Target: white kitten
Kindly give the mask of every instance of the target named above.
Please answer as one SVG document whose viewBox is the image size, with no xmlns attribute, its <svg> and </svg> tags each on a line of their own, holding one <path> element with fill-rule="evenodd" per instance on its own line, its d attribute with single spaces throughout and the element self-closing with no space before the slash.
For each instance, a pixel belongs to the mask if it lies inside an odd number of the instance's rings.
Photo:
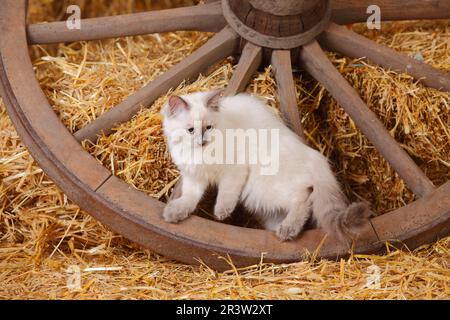
<svg viewBox="0 0 450 320">
<path fill-rule="evenodd" d="M 242 202 L 248 211 L 253 213 L 266 229 L 274 230 L 281 240 L 293 239 L 301 232 L 305 224 L 310 218 L 318 226 L 342 239 L 356 236 L 358 227 L 364 224 L 371 212 L 365 203 L 354 203 L 349 206 L 338 184 L 326 158 L 320 153 L 306 145 L 296 134 L 283 124 L 279 117 L 258 98 L 245 94 L 222 98 L 218 91 L 196 93 L 183 96 L 172 96 L 162 110 L 164 117 L 163 125 L 172 158 L 182 174 L 182 194 L 180 198 L 171 200 L 166 206 L 162 215 L 167 222 L 177 222 L 186 218 L 195 210 L 207 187 L 212 184 L 218 186 L 218 194 L 213 215 L 220 221 L 230 216 L 238 202 Z M 247 135 L 247 146 L 236 145 L 227 134 L 236 130 Z M 196 152 L 201 155 L 223 159 L 228 159 L 225 163 L 200 161 L 193 161 L 193 156 Z M 263 132 L 269 130 L 272 139 L 251 139 L 251 133 Z M 243 161 L 236 163 L 236 159 L 245 154 Z M 216 143 L 224 137 L 223 144 Z M 271 170 L 267 173 L 267 167 L 272 165 Z M 235 160 L 232 164 L 229 159 Z"/>
</svg>

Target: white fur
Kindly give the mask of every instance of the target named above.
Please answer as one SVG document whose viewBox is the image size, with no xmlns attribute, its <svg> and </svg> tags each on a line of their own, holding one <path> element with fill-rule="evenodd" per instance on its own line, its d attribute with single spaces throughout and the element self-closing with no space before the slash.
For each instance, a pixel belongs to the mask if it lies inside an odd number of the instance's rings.
<svg viewBox="0 0 450 320">
<path fill-rule="evenodd" d="M 164 218 L 170 222 L 177 222 L 188 217 L 195 209 L 207 186 L 212 184 L 218 186 L 218 193 L 214 215 L 221 220 L 227 218 L 240 200 L 249 211 L 253 212 L 265 228 L 276 231 L 279 238 L 283 240 L 292 239 L 298 235 L 311 215 L 314 222 L 320 227 L 331 230 L 329 215 L 338 215 L 344 213 L 347 207 L 346 199 L 343 195 L 327 160 L 322 154 L 306 145 L 296 134 L 286 127 L 277 115 L 259 98 L 245 94 L 224 98 L 219 101 L 219 111 L 214 111 L 207 107 L 207 101 L 218 92 L 204 92 L 181 96 L 189 106 L 189 110 L 183 110 L 174 115 L 170 115 L 167 104 L 163 109 L 164 119 L 163 125 L 170 152 L 174 162 L 180 170 L 183 178 L 182 196 L 169 202 L 164 211 Z M 279 129 L 279 154 L 280 166 L 276 175 L 261 175 L 261 163 L 254 164 L 246 163 L 238 165 L 222 164 L 190 164 L 182 156 L 182 149 L 189 134 L 186 130 L 195 120 L 214 127 L 213 132 L 207 133 L 211 139 L 216 131 L 224 133 L 226 129 Z M 206 148 L 195 144 L 195 133 L 190 141 L 197 148 Z"/>
</svg>

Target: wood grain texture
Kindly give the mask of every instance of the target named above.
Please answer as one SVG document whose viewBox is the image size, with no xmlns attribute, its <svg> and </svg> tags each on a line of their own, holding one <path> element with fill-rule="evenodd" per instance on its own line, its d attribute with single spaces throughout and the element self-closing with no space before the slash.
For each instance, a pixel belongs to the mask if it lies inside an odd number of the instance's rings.
<svg viewBox="0 0 450 320">
<path fill-rule="evenodd" d="M 373 218 L 371 222 L 379 238 L 383 243 L 388 242 L 400 248 L 405 247 L 409 250 L 412 248 L 416 248 L 425 242 L 430 243 L 448 235 L 450 231 L 450 180 L 425 197 L 417 200 L 406 206 Z"/>
<path fill-rule="evenodd" d="M 247 43 L 243 50 L 237 66 L 229 83 L 227 87 L 224 92 L 224 96 L 231 96 L 244 91 L 246 87 L 252 76 L 257 70 L 262 61 L 262 48 L 254 45 L 250 43 Z"/>
<path fill-rule="evenodd" d="M 327 11 L 328 1 L 326 0 L 313 1 L 308 8 L 300 13 L 279 16 L 269 10 L 267 11 L 263 11 L 255 7 L 250 0 L 229 0 L 229 5 L 234 14 L 247 26 L 256 31 L 269 36 L 282 37 L 292 36 L 309 30 L 322 20 Z M 269 1 L 270 5 L 277 6 L 278 2 Z"/>
<path fill-rule="evenodd" d="M 339 24 L 347 24 L 367 21 L 370 14 L 366 13 L 368 7 L 375 4 L 379 6 L 381 10 L 381 18 L 383 21 L 400 20 L 435 19 L 446 19 L 450 18 L 450 0 L 375 0 L 332 0 L 332 21 Z"/>
<path fill-rule="evenodd" d="M 322 84 L 350 116 L 359 128 L 406 183 L 409 188 L 419 197 L 424 197 L 435 189 L 434 185 L 400 146 L 389 133 L 376 116 L 367 106 L 362 100 L 356 91 L 341 75 L 322 50 L 318 43 L 315 41 L 301 48 L 300 53 L 302 66 L 317 80 Z"/>
<path fill-rule="evenodd" d="M 281 16 L 296 15 L 309 10 L 317 4 L 317 0 L 279 0 L 275 1 L 271 0 L 250 0 L 251 5 L 255 8 L 262 11 L 275 15 Z"/>
<path fill-rule="evenodd" d="M 221 30 L 226 24 L 222 14 L 220 1 L 209 4 L 140 13 L 97 18 L 83 19 L 81 22 L 81 29 L 68 29 L 65 21 L 29 25 L 27 28 L 28 40 L 29 44 L 43 44 L 103 39 L 117 37 L 141 35 L 161 32 L 165 32 L 183 30 L 189 30 L 215 32 Z"/>
<path fill-rule="evenodd" d="M 329 27 L 320 35 L 319 40 L 320 44 L 328 50 L 341 53 L 342 54 L 354 58 L 366 57 L 371 61 L 379 65 L 393 70 L 399 72 L 406 72 L 427 86 L 440 90 L 450 92 L 450 73 L 436 69 L 427 64 L 399 53 L 392 49 L 374 42 L 346 28 L 330 22 Z"/>
<path fill-rule="evenodd" d="M 280 104 L 280 111 L 283 119 L 289 127 L 303 139 L 304 139 L 304 135 L 301 123 L 299 111 L 298 112 L 297 98 L 292 68 L 291 55 L 290 51 L 286 50 L 274 50 L 272 54 L 272 61 L 271 61 L 275 76 Z"/>
<path fill-rule="evenodd" d="M 88 140 L 95 141 L 100 133 L 108 134 L 111 132 L 113 127 L 120 123 L 130 120 L 142 107 L 150 104 L 154 101 L 161 95 L 179 84 L 184 80 L 189 80 L 196 76 L 215 63 L 233 54 L 237 48 L 238 40 L 237 34 L 228 27 L 226 27 L 214 36 L 204 45 L 192 54 L 145 86 L 141 89 L 127 98 L 122 102 L 93 121 L 86 126 L 75 133 L 75 137 L 80 141 L 88 139 Z"/>
</svg>

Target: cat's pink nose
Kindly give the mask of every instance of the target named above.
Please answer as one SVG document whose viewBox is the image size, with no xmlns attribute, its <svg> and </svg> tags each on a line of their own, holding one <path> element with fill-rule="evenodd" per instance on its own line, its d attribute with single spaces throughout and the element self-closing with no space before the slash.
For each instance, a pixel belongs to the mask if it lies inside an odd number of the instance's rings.
<svg viewBox="0 0 450 320">
<path fill-rule="evenodd" d="M 196 139 L 196 141 L 197 145 L 201 146 L 205 146 L 203 145 L 207 144 L 208 141 L 202 139 L 200 140 L 201 139 Z"/>
</svg>

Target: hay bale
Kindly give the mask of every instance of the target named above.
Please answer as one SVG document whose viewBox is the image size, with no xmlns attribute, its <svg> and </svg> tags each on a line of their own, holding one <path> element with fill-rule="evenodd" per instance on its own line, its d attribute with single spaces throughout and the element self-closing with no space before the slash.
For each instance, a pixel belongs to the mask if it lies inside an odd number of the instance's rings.
<svg viewBox="0 0 450 320">
<path fill-rule="evenodd" d="M 73 204 L 46 176 L 29 155 L 0 103 L 0 271 L 0 298 L 133 298 L 179 298 L 183 299 L 234 298 L 252 299 L 273 298 L 401 299 L 408 298 L 448 298 L 450 237 L 411 252 L 403 252 L 390 247 L 387 256 L 353 255 L 347 260 L 334 261 L 316 260 L 312 255 L 309 261 L 287 265 L 262 264 L 218 274 L 205 266 L 195 267 L 182 265 L 140 248 L 107 229 Z M 176 32 L 118 39 L 34 47 L 30 50 L 38 79 L 46 95 L 63 123 L 73 132 L 85 125 L 191 53 L 209 38 L 211 34 L 194 32 Z M 450 98 L 447 94 L 420 86 L 407 75 L 390 72 L 361 61 L 330 54 L 331 59 L 394 136 L 438 186 L 450 178 Z M 349 197 L 368 199 L 379 214 L 402 206 L 414 200 L 414 196 L 326 91 L 306 74 L 299 72 L 295 79 L 300 103 L 299 107 L 309 144 L 331 159 Z M 117 127 L 112 135 L 101 137 L 96 144 L 84 142 L 85 149 L 126 182 L 160 200 L 166 200 L 179 174 L 169 158 L 162 135 L 160 118 L 157 114 L 168 95 L 144 109 L 130 121 Z M 355 31 L 412 56 L 420 54 L 425 61 L 441 69 L 450 71 L 449 21 L 401 22 L 384 24 L 381 32 L 366 30 L 364 26 L 356 25 Z M 190 1 L 79 1 L 85 17 L 125 13 L 185 4 Z M 225 86 L 233 73 L 233 60 L 227 59 L 191 84 L 181 84 L 172 91 L 179 94 Z M 267 68 L 253 77 L 248 91 L 266 97 L 270 106 L 277 108 L 278 103 L 271 69 Z M 29 21 L 50 21 L 64 16 L 60 1 L 31 0 Z M 69 266 L 78 266 L 81 276 L 81 288 L 72 291 L 67 285 Z M 366 286 L 367 280 L 375 269 L 381 273 L 379 287 Z"/>
</svg>

